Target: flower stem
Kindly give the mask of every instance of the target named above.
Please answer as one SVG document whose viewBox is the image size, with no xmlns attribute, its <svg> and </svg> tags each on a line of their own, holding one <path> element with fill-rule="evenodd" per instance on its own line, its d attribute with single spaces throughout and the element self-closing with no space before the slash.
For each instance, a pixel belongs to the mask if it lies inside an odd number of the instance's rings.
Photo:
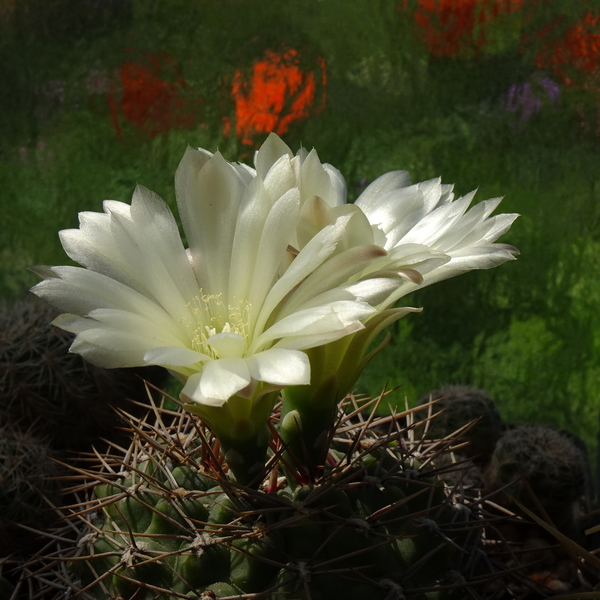
<svg viewBox="0 0 600 600">
<path fill-rule="evenodd" d="M 266 425 L 259 433 L 259 435 L 243 440 L 220 436 L 219 438 L 226 463 L 238 483 L 245 486 L 257 488 L 262 482 L 266 475 L 266 470 L 265 466 L 270 435 Z"/>
<path fill-rule="evenodd" d="M 315 480 L 322 472 L 325 463 L 337 412 L 337 378 L 333 376 L 326 379 L 316 390 L 307 386 L 293 386 L 286 388 L 282 391 L 283 400 L 280 425 L 280 435 L 287 447 L 287 459 L 290 464 L 304 467 L 311 482 Z"/>
</svg>

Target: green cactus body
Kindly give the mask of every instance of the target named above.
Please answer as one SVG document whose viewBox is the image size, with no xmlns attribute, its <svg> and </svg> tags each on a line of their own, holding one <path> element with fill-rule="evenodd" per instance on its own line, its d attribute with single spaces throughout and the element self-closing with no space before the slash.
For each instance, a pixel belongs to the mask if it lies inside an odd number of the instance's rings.
<svg viewBox="0 0 600 600">
<path fill-rule="evenodd" d="M 423 463 L 403 453 L 394 439 L 381 438 L 376 432 L 369 433 L 376 442 L 370 452 L 358 451 L 348 457 L 339 451 L 320 479 L 306 486 L 292 487 L 281 477 L 276 489 L 265 484 L 258 489 L 245 488 L 222 478 L 221 470 L 208 469 L 197 446 L 185 451 L 177 440 L 190 437 L 173 435 L 158 428 L 151 429 L 152 441 L 135 440 L 125 459 L 119 457 L 120 471 L 102 477 L 89 504 L 90 526 L 82 532 L 75 558 L 71 559 L 72 589 L 83 591 L 82 598 L 132 600 L 174 600 L 180 598 L 224 598 L 258 595 L 268 600 L 286 597 L 293 600 L 343 598 L 347 600 L 426 600 L 448 571 L 460 564 L 461 548 L 476 545 L 479 528 L 468 512 L 450 505 L 445 485 L 426 472 Z M 189 416 L 186 427 L 195 427 L 194 417 Z"/>
<path fill-rule="evenodd" d="M 277 565 L 281 560 L 282 553 L 284 549 L 280 539 L 273 536 L 265 535 L 258 537 L 251 537 L 234 542 L 232 548 L 230 582 L 246 592 L 263 592 L 274 579 L 280 569 Z"/>
</svg>

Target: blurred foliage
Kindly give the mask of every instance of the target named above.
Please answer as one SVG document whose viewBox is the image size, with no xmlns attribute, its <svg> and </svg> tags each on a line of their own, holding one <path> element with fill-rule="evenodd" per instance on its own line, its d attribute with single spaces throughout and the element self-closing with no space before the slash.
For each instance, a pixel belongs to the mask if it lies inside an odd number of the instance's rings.
<svg viewBox="0 0 600 600">
<path fill-rule="evenodd" d="M 174 207 L 173 174 L 186 144 L 220 150 L 229 159 L 251 160 L 254 148 L 223 132 L 224 119 L 236 120 L 230 82 L 237 72 L 248 74 L 267 52 L 297 51 L 301 67 L 309 72 L 323 58 L 326 64 L 326 109 L 292 123 L 284 138 L 292 148 L 315 145 L 322 159 L 336 165 L 347 178 L 350 199 L 355 199 L 367 183 L 388 170 L 407 169 L 415 182 L 441 175 L 446 183 L 455 182 L 457 195 L 479 187 L 477 199 L 505 195 L 501 210 L 522 215 L 505 239 L 523 252 L 518 261 L 490 271 L 471 273 L 414 294 L 405 303 L 425 307 L 424 313 L 407 317 L 396 325 L 392 343 L 367 367 L 358 389 L 375 395 L 384 384 L 400 387 L 389 397 L 401 405 L 445 384 L 464 383 L 484 388 L 498 403 L 506 421 L 534 421 L 566 427 L 594 444 L 600 401 L 600 153 L 599 70 L 568 82 L 553 66 L 551 49 L 561 45 L 563 52 L 587 52 L 585 65 L 598 58 L 595 33 L 585 33 L 591 46 L 574 49 L 567 43 L 594 4 L 585 0 L 533 0 L 494 16 L 494 0 L 463 1 L 467 15 L 475 24 L 464 23 L 460 49 L 453 53 L 436 51 L 450 33 L 442 28 L 426 35 L 413 18 L 417 11 L 435 10 L 450 0 L 295 0 L 202 0 L 0 0 L 0 64 L 5 85 L 0 88 L 0 232 L 0 296 L 18 295 L 37 280 L 25 267 L 39 263 L 62 264 L 66 261 L 56 234 L 59 229 L 77 226 L 77 211 L 100 210 L 104 197 L 128 201 L 137 182 L 151 188 Z M 126 93 L 146 103 L 147 115 L 161 108 L 195 115 L 194 120 L 173 118 L 169 132 L 146 127 L 123 106 Z M 176 90 L 182 102 L 160 106 L 165 90 Z M 430 14 L 430 23 L 440 22 L 440 14 Z M 155 65 L 166 56 L 169 68 Z M 123 64 L 146 66 L 126 71 Z M 137 83 L 132 73 L 147 73 Z M 267 135 L 256 135 L 255 146 Z"/>
</svg>

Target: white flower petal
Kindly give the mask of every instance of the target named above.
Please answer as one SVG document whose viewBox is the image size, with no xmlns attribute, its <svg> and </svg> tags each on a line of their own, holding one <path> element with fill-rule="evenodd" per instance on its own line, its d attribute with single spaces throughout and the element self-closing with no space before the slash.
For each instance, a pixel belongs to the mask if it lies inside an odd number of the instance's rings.
<svg viewBox="0 0 600 600">
<path fill-rule="evenodd" d="M 60 233 L 62 243 L 69 256 L 87 268 L 103 274 L 130 287 L 154 300 L 177 319 L 185 315 L 185 303 L 182 299 L 189 296 L 197 286 L 194 275 L 184 250 L 173 215 L 161 198 L 139 185 L 134 193 L 131 207 L 119 202 L 104 201 L 106 214 L 80 213 L 80 230 L 65 230 Z"/>
<path fill-rule="evenodd" d="M 470 245 L 475 245 L 478 240 L 479 244 L 492 242 L 508 231 L 508 230 L 519 215 L 507 213 L 494 216 L 483 222 L 467 236 L 461 240 L 460 247 L 466 247 Z"/>
<path fill-rule="evenodd" d="M 230 163 L 232 167 L 233 167 L 244 186 L 250 185 L 256 178 L 256 170 L 245 164 L 241 163 Z"/>
<path fill-rule="evenodd" d="M 444 249 L 449 250 L 455 243 L 460 243 L 464 240 L 465 245 L 471 243 L 465 238 L 476 229 L 478 225 L 486 220 L 499 204 L 502 198 L 495 198 L 480 202 L 469 210 L 452 229 L 449 235 L 444 238 L 443 243 Z"/>
<path fill-rule="evenodd" d="M 301 351 L 275 348 L 271 348 L 247 358 L 247 362 L 252 378 L 257 380 L 266 382 L 277 386 L 304 385 L 310 383 L 310 364 L 307 355 Z"/>
<path fill-rule="evenodd" d="M 225 358 L 207 362 L 204 366 L 199 384 L 199 391 L 203 397 L 215 400 L 226 400 L 248 386 L 251 382 L 251 378 L 247 363 L 243 358 Z"/>
<path fill-rule="evenodd" d="M 273 206 L 267 217 L 260 238 L 256 261 L 251 272 L 252 276 L 250 280 L 247 295 L 247 299 L 251 307 L 261 307 L 269 291 L 273 286 L 281 266 L 283 256 L 297 221 L 300 200 L 298 190 L 292 189 L 281 197 Z M 257 315 L 259 310 L 255 310 L 252 314 Z"/>
<path fill-rule="evenodd" d="M 187 380 L 181 392 L 181 396 L 185 401 L 189 401 L 213 407 L 223 407 L 227 401 L 227 399 L 215 398 L 208 398 L 202 395 L 200 391 L 200 385 L 203 373 L 193 373 Z"/>
<path fill-rule="evenodd" d="M 211 360 L 213 359 L 205 354 L 197 352 L 189 348 L 174 346 L 168 347 L 159 347 L 150 349 L 144 355 L 144 360 L 146 365 L 159 365 L 167 367 L 186 367 Z"/>
<path fill-rule="evenodd" d="M 299 224 L 296 226 L 298 243 L 298 250 L 307 245 L 310 241 L 320 230 L 334 222 L 335 218 L 333 208 L 321 198 L 317 196 L 312 196 L 304 201 L 301 210 Z"/>
<path fill-rule="evenodd" d="M 293 188 L 297 187 L 296 179 L 289 156 L 285 154 L 272 166 L 263 181 L 267 193 L 273 202 L 280 197 Z"/>
<path fill-rule="evenodd" d="M 515 260 L 516 256 L 511 252 L 500 246 L 490 245 L 492 246 L 486 246 L 466 248 L 458 252 L 453 253 L 451 261 L 439 271 L 444 274 L 444 280 L 462 272 L 478 269 L 488 269 L 499 265 L 507 261 Z M 427 280 L 428 284 L 442 280 L 438 276 L 434 277 L 435 270 Z"/>
<path fill-rule="evenodd" d="M 338 301 L 329 304 L 298 311 L 282 319 L 273 325 L 254 341 L 251 349 L 255 352 L 270 342 L 281 340 L 277 345 L 281 347 L 303 349 L 340 338 L 350 332 L 360 330 L 363 326 L 360 321 L 376 311 L 373 307 L 365 303 L 350 301 Z M 305 337 L 305 342 L 299 339 Z"/>
<path fill-rule="evenodd" d="M 326 227 L 319 232 L 310 241 L 300 252 L 291 265 L 273 286 L 266 297 L 260 313 L 257 318 L 256 330 L 257 336 L 262 331 L 269 318 L 284 297 L 289 293 L 303 280 L 308 276 L 334 252 L 338 243 L 342 239 L 352 215 L 345 215 L 337 219 L 334 224 Z"/>
<path fill-rule="evenodd" d="M 321 229 L 336 222 L 340 217 L 345 216 L 351 217 L 346 226 L 341 247 L 338 251 L 354 246 L 374 243 L 374 230 L 366 217 L 359 208 L 351 204 L 345 204 L 331 207 L 328 203 L 315 195 L 303 202 L 297 229 L 298 249 L 302 249 Z"/>
<path fill-rule="evenodd" d="M 170 329 L 175 326 L 181 331 L 186 331 L 180 323 L 175 324 L 172 318 L 157 304 L 138 292 L 127 286 L 104 275 L 78 267 L 63 266 L 52 268 L 53 277 L 47 279 L 34 286 L 31 291 L 37 295 L 45 299 L 62 311 L 83 316 L 98 308 L 107 308 L 118 309 L 144 316 L 155 324 L 159 328 Z"/>
<path fill-rule="evenodd" d="M 331 206 L 345 204 L 347 200 L 347 187 L 345 179 L 339 170 L 328 163 L 324 163 L 323 167 L 327 173 L 330 179 L 332 194 L 325 199 Z"/>
<path fill-rule="evenodd" d="M 156 345 L 171 345 L 184 346 L 189 343 L 190 339 L 188 333 L 183 334 L 174 321 L 165 321 L 161 327 L 157 327 L 156 323 L 145 315 L 124 310 L 109 308 L 99 308 L 89 312 L 87 316 L 104 327 L 147 337 L 156 341 Z"/>
<path fill-rule="evenodd" d="M 383 302 L 402 285 L 402 277 L 396 273 L 392 273 L 387 276 L 370 277 L 362 281 L 357 282 L 336 287 L 311 298 L 305 303 L 297 307 L 297 311 L 315 308 L 324 305 L 348 300 L 361 302 L 376 307 Z"/>
<path fill-rule="evenodd" d="M 274 348 L 282 348 L 300 350 L 304 350 L 325 345 L 362 330 L 366 327 L 360 322 L 351 322 L 340 327 L 336 330 L 324 330 L 323 332 L 312 334 L 307 334 L 296 336 L 289 336 L 281 339 L 275 344 Z"/>
<path fill-rule="evenodd" d="M 229 288 L 231 297 L 244 298 L 251 285 L 256 265 L 261 233 L 264 229 L 265 222 L 272 208 L 272 203 L 266 192 L 262 180 L 257 178 L 247 187 L 238 212 L 232 251 L 229 278 Z"/>
<path fill-rule="evenodd" d="M 260 149 L 255 152 L 254 162 L 256 167 L 256 171 L 259 177 L 264 180 L 272 166 L 283 156 L 286 155 L 291 159 L 293 157 L 293 153 L 289 147 L 284 143 L 278 135 L 271 132 L 265 141 L 261 146 Z"/>
<path fill-rule="evenodd" d="M 358 206 L 368 215 L 379 202 L 381 197 L 391 192 L 411 185 L 410 176 L 407 171 L 391 171 L 379 177 L 366 187 L 354 204 Z"/>
<path fill-rule="evenodd" d="M 426 215 L 423 196 L 418 186 L 413 186 L 390 192 L 381 198 L 381 203 L 365 214 L 372 225 L 376 226 L 384 232 L 386 237 L 385 248 L 389 250 L 397 244 L 399 240 L 415 226 Z"/>
<path fill-rule="evenodd" d="M 417 243 L 431 246 L 437 248 L 437 240 L 457 222 L 467 209 L 473 197 L 474 192 L 473 192 L 461 198 L 455 202 L 446 204 L 433 211 L 423 218 L 401 239 L 399 243 Z"/>
<path fill-rule="evenodd" d="M 197 281 L 203 293 L 213 295 L 222 294 L 226 299 L 228 294 L 229 272 L 236 221 L 244 188 L 243 183 L 236 170 L 217 153 L 210 157 L 189 147 L 176 172 L 176 192 L 178 207 L 193 259 L 193 266 Z"/>
<path fill-rule="evenodd" d="M 377 258 L 386 257 L 387 253 L 381 247 L 373 245 L 352 248 L 334 256 L 316 269 L 300 285 L 289 299 L 281 308 L 279 314 L 281 318 L 288 315 L 313 298 L 333 288 L 337 288 L 349 281 L 351 277 L 359 273 Z"/>
<path fill-rule="evenodd" d="M 245 340 L 241 335 L 231 332 L 221 332 L 209 337 L 206 343 L 215 350 L 219 358 L 225 358 L 242 357 L 246 348 L 246 344 Z"/>
<path fill-rule="evenodd" d="M 155 341 L 145 336 L 102 327 L 93 327 L 93 321 L 81 317 L 73 316 L 73 322 L 70 328 L 63 320 L 60 325 L 62 329 L 76 331 L 77 335 L 69 351 L 80 355 L 94 365 L 105 368 L 115 368 L 144 366 L 146 363 L 144 359 L 146 352 L 152 348 Z"/>
<path fill-rule="evenodd" d="M 302 163 L 301 172 L 300 190 L 303 197 L 308 198 L 315 196 L 322 198 L 329 206 L 334 207 L 344 203 L 342 194 L 345 193 L 345 183 L 342 188 L 343 179 L 339 173 L 335 174 L 332 168 L 328 170 L 321 164 L 317 152 L 313 149 L 308 154 Z"/>
<path fill-rule="evenodd" d="M 390 250 L 387 263 L 389 268 L 411 267 L 422 273 L 426 272 L 432 268 L 440 266 L 446 263 L 450 260 L 450 256 L 447 254 L 438 250 L 434 250 L 426 246 L 415 244 L 401 244 Z M 378 261 L 373 263 L 372 268 L 380 269 L 383 261 Z"/>
</svg>

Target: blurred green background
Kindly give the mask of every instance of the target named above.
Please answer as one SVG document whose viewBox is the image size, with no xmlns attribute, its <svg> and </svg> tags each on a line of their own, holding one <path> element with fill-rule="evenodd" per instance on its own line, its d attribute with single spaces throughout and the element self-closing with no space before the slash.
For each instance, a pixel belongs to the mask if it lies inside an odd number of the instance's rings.
<svg viewBox="0 0 600 600">
<path fill-rule="evenodd" d="M 393 341 L 365 371 L 358 391 L 377 395 L 384 385 L 396 389 L 388 398 L 401 405 L 445 384 L 469 384 L 485 389 L 497 402 L 506 421 L 533 421 L 568 428 L 594 448 L 600 407 L 600 16 L 586 0 L 273 0 L 0 0 L 0 204 L 0 296 L 8 302 L 18 298 L 37 280 L 26 268 L 36 264 L 66 264 L 56 232 L 77 225 L 78 210 L 99 211 L 105 197 L 128 202 L 136 182 L 151 188 L 174 207 L 173 174 L 187 144 L 220 151 L 230 160 L 249 161 L 269 129 L 277 130 L 292 148 L 316 146 L 322 161 L 332 163 L 344 173 L 352 200 L 374 178 L 392 169 L 408 169 L 414 182 L 440 176 L 461 195 L 478 187 L 476 200 L 505 195 L 501 210 L 523 215 L 503 239 L 522 250 L 519 260 L 490 271 L 474 272 L 416 293 L 404 303 L 425 308 L 395 325 Z"/>
</svg>

